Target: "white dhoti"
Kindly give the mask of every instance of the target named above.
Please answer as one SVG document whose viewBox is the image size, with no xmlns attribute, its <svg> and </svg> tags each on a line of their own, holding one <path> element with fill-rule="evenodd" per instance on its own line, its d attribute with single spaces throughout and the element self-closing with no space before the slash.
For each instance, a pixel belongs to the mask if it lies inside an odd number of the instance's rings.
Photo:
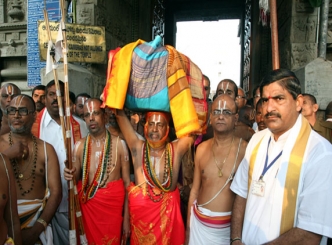
<svg viewBox="0 0 332 245">
<path fill-rule="evenodd" d="M 189 245 L 200 245 L 204 244 L 215 245 L 219 245 L 230 244 L 230 232 L 231 212 L 214 212 L 202 207 L 197 207 L 196 202 L 191 206 L 190 228 L 190 232 Z"/>
<path fill-rule="evenodd" d="M 20 220 L 21 225 L 21 229 L 32 227 L 35 223 L 44 209 L 46 198 L 42 199 L 28 200 L 17 200 L 18 206 L 18 212 Z M 43 245 L 53 245 L 53 236 L 52 229 L 50 224 L 49 223 L 45 230 L 40 234 L 39 238 Z"/>
</svg>

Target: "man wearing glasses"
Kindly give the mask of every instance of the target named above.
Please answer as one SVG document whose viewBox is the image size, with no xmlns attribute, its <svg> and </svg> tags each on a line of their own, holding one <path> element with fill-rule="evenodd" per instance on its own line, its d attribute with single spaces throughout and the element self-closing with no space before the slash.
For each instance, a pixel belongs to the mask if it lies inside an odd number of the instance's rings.
<svg viewBox="0 0 332 245">
<path fill-rule="evenodd" d="M 21 94 L 21 91 L 15 84 L 9 83 L 2 85 L 0 92 L 1 90 L 1 108 L 3 116 L 2 117 L 2 122 L 1 126 L 0 135 L 2 135 L 7 133 L 11 130 L 10 129 L 8 125 L 8 119 L 6 113 L 6 109 L 9 105 L 14 96 L 17 95 Z"/>
<path fill-rule="evenodd" d="M 18 210 L 22 232 L 22 240 L 27 244 L 39 244 L 42 240 L 44 244 L 52 242 L 52 229 L 49 225 L 61 200 L 61 186 L 58 159 L 53 146 L 43 141 L 32 135 L 31 129 L 36 116 L 36 109 L 34 101 L 30 96 L 24 95 L 18 95 L 12 99 L 6 110 L 10 132 L 0 137 L 0 146 L 2 151 L 10 160 L 13 169 L 16 185 L 16 190 Z"/>
<path fill-rule="evenodd" d="M 186 241 L 190 244 L 229 244 L 231 212 L 235 195 L 230 189 L 230 184 L 240 162 L 244 156 L 247 143 L 234 135 L 234 127 L 237 120 L 238 120 L 237 107 L 233 98 L 226 94 L 222 94 L 215 99 L 212 105 L 212 112 L 210 116 L 210 122 L 213 129 L 214 137 L 200 144 L 197 149 L 195 156 L 195 165 L 193 185 L 190 194 L 188 205 L 188 211 Z M 228 88 L 231 87 L 229 82 Z"/>
</svg>

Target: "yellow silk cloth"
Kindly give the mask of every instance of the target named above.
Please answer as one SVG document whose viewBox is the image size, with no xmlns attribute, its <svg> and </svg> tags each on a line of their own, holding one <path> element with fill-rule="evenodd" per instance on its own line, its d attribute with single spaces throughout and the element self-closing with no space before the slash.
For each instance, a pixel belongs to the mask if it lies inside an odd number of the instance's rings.
<svg viewBox="0 0 332 245">
<path fill-rule="evenodd" d="M 284 186 L 284 193 L 283 200 L 282 215 L 280 227 L 280 235 L 284 233 L 293 228 L 294 224 L 295 215 L 296 207 L 298 192 L 298 188 L 301 170 L 302 165 L 307 143 L 311 132 L 311 128 L 307 120 L 302 116 L 302 122 L 300 130 L 289 157 L 289 161 L 288 165 L 287 174 Z M 254 166 L 255 166 L 257 154 L 260 147 L 267 147 L 265 146 L 261 146 L 262 139 L 255 147 L 251 155 L 249 168 L 248 191 L 250 188 Z M 261 162 L 261 159 L 257 160 Z"/>
<path fill-rule="evenodd" d="M 165 46 L 169 53 L 167 69 L 167 79 L 170 109 L 175 129 L 176 134 L 178 138 L 194 133 L 202 134 L 206 132 L 207 105 L 204 96 L 202 80 L 203 82 L 203 77 L 200 69 L 185 56 L 176 51 L 172 46 Z M 109 56 L 107 76 L 107 82 L 102 97 L 105 105 L 111 108 L 123 109 L 130 79 L 132 54 L 135 47 L 145 42 L 139 40 L 125 46 Z"/>
<path fill-rule="evenodd" d="M 135 47 L 145 42 L 140 39 L 135 42 L 126 45 L 122 48 L 116 50 L 114 55 L 109 55 L 108 67 L 107 74 L 107 79 L 103 94 L 103 98 L 105 105 L 111 108 L 119 109 L 123 109 L 126 97 L 128 86 L 129 85 L 131 68 L 132 54 Z"/>
</svg>

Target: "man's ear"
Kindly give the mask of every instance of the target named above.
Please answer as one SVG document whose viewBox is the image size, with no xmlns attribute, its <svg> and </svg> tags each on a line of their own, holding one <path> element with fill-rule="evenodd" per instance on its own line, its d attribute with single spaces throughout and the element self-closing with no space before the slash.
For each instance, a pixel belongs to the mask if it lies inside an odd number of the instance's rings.
<svg viewBox="0 0 332 245">
<path fill-rule="evenodd" d="M 318 104 L 314 104 L 313 107 L 313 111 L 316 112 L 318 111 L 319 107 L 319 105 Z"/>
<path fill-rule="evenodd" d="M 301 111 L 303 104 L 303 95 L 301 94 L 297 96 L 296 101 L 296 109 L 299 113 Z"/>
</svg>

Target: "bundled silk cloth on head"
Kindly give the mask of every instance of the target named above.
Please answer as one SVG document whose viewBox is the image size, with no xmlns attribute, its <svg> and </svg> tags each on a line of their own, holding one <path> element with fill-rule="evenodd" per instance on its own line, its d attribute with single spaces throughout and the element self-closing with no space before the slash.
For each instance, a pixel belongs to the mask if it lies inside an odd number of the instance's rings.
<svg viewBox="0 0 332 245">
<path fill-rule="evenodd" d="M 125 107 L 134 111 L 162 111 L 171 113 L 177 137 L 179 138 L 195 132 L 199 134 L 206 132 L 207 104 L 205 98 L 202 73 L 198 67 L 187 57 L 179 52 L 171 46 L 161 46 L 161 39 L 158 35 L 155 40 L 151 42 L 145 42 L 141 40 L 129 44 L 120 49 L 110 51 L 109 56 L 107 76 L 107 82 L 102 95 L 105 105 L 112 108 L 121 109 Z"/>
</svg>

